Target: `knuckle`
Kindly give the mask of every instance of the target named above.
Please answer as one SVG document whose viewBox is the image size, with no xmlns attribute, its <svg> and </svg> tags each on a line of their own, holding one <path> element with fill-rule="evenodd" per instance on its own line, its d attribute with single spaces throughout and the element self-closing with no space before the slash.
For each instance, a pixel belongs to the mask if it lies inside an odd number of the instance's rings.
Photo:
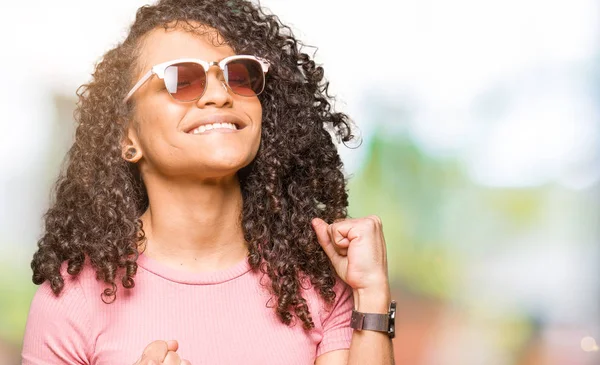
<svg viewBox="0 0 600 365">
<path fill-rule="evenodd" d="M 371 215 L 367 217 L 371 226 L 372 227 L 376 228 L 380 228 L 382 226 L 382 222 L 380 217 L 376 215 Z"/>
<path fill-rule="evenodd" d="M 148 365 L 152 363 L 152 362 L 156 363 L 162 359 L 168 350 L 166 341 L 156 340 L 147 345 L 143 352 L 139 362 L 140 365 Z"/>
<path fill-rule="evenodd" d="M 376 224 L 375 220 L 373 219 L 369 216 L 370 217 L 367 217 L 362 221 L 364 226 L 367 228 L 371 229 L 375 228 Z"/>
<path fill-rule="evenodd" d="M 158 349 L 164 349 L 166 352 L 167 346 L 167 345 L 165 341 L 159 340 L 155 340 L 149 344 L 147 348 Z"/>
</svg>

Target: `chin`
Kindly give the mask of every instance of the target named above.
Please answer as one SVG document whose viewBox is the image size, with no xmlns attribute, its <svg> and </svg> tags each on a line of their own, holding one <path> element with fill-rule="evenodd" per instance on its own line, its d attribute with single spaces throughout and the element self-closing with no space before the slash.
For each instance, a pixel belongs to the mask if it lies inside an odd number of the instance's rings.
<svg viewBox="0 0 600 365">
<path fill-rule="evenodd" d="M 224 175 L 233 174 L 237 173 L 238 171 L 247 166 L 252 162 L 252 158 L 248 157 L 243 157 L 239 156 L 235 157 L 231 156 L 230 158 L 223 156 L 223 158 L 217 159 L 213 159 L 210 161 L 203 161 L 202 164 L 207 167 L 207 170 L 211 170 L 216 172 L 220 172 Z"/>
<path fill-rule="evenodd" d="M 226 169 L 235 169 L 236 171 L 251 163 L 251 161 L 255 158 L 256 154 L 245 146 L 227 146 L 227 148 L 222 148 L 226 146 L 221 146 L 221 148 L 215 148 L 210 155 L 204 155 L 202 159 L 205 164 Z"/>
</svg>

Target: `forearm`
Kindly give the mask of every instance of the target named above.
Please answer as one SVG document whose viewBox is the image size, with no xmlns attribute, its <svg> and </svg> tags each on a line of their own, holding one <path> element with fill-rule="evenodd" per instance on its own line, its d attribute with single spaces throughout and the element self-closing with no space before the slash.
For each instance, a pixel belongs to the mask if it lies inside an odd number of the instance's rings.
<svg viewBox="0 0 600 365">
<path fill-rule="evenodd" d="M 383 365 L 395 365 L 393 351 L 392 340 L 388 337 L 387 333 L 367 330 L 354 330 L 349 351 L 348 365 L 360 365 L 364 364 Z M 391 298 L 390 289 L 387 283 L 378 288 L 366 290 L 354 290 L 354 307 L 358 312 L 377 313 L 388 313 Z"/>
</svg>

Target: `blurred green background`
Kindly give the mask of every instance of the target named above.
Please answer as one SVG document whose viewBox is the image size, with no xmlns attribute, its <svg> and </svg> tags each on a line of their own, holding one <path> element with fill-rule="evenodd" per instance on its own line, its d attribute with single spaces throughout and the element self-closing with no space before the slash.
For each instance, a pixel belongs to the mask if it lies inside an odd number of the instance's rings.
<svg viewBox="0 0 600 365">
<path fill-rule="evenodd" d="M 600 140 L 599 4 L 594 1 L 421 1 L 319 2 L 311 0 L 300 3 L 272 0 L 263 2 L 310 45 L 318 46 L 317 62 L 322 64 L 336 99 L 336 109 L 348 112 L 361 130 L 363 142 L 359 148 L 339 147 L 350 183 L 350 216 L 359 217 L 377 213 L 383 220 L 394 299 L 398 301 L 397 336 L 394 342 L 397 363 L 413 365 L 575 365 L 600 364 L 596 340 L 600 338 L 599 223 Z M 98 9 L 92 3 L 69 1 L 8 6 L 15 13 L 29 11 L 32 25 L 17 36 L 11 29 L 20 21 L 17 17 L 0 25 L 2 41 L 11 56 L 1 60 L 5 83 L 0 87 L 4 131 L 0 148 L 0 301 L 0 364 L 17 364 L 29 305 L 34 290 L 29 266 L 54 181 L 73 136 L 74 90 L 88 79 L 96 60 L 121 38 L 141 1 L 123 3 L 111 0 Z"/>
</svg>

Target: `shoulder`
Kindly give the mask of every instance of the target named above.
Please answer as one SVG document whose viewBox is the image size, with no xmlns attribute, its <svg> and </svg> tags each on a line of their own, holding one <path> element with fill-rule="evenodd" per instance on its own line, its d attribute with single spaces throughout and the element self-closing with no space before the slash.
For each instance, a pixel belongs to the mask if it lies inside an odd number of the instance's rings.
<svg viewBox="0 0 600 365">
<path fill-rule="evenodd" d="M 354 301 L 353 300 L 353 289 L 336 275 L 335 276 L 336 281 L 333 289 L 335 297 L 332 303 L 328 303 L 320 294 L 318 290 L 310 282 L 309 278 L 301 275 L 300 279 L 306 301 L 312 302 L 311 309 L 311 313 L 317 314 L 320 322 L 322 323 L 328 319 L 333 313 L 346 312 L 351 312 Z"/>
<path fill-rule="evenodd" d="M 312 315 L 320 337 L 316 355 L 319 358 L 322 354 L 336 350 L 347 350 L 350 346 L 352 335 L 352 329 L 350 326 L 351 314 L 354 306 L 353 291 L 351 287 L 336 275 L 335 276 L 336 281 L 333 287 L 335 293 L 335 297 L 332 303 L 327 303 L 312 285 L 306 292 L 308 297 L 313 298 L 314 302 L 312 308 L 317 312 L 310 311 L 316 315 Z M 328 355 L 331 356 L 339 356 L 337 355 Z"/>
<path fill-rule="evenodd" d="M 60 270 L 65 282 L 63 288 L 58 294 L 54 293 L 48 280 L 41 284 L 37 289 L 32 299 L 27 320 L 23 341 L 22 355 L 24 364 L 59 363 L 84 363 L 83 360 L 92 349 L 93 343 L 88 337 L 92 329 L 91 314 L 87 299 L 80 282 L 82 278 L 81 274 L 74 277 L 66 272 L 66 263 Z"/>
<path fill-rule="evenodd" d="M 72 307 L 76 308 L 81 305 L 85 305 L 86 299 L 81 286 L 81 282 L 84 275 L 84 269 L 77 275 L 70 275 L 67 271 L 67 263 L 65 262 L 61 265 L 60 272 L 64 282 L 62 289 L 57 294 L 52 290 L 51 283 L 47 280 L 38 286 L 33 297 L 30 311 L 39 311 L 43 312 L 50 311 L 55 312 L 61 307 L 67 308 Z"/>
<path fill-rule="evenodd" d="M 87 258 L 79 273 L 73 276 L 67 272 L 68 265 L 67 260 L 61 264 L 60 273 L 62 277 L 64 284 L 60 292 L 56 295 L 52 290 L 50 282 L 46 281 L 39 285 L 33 298 L 34 302 L 57 302 L 55 303 L 67 302 L 77 304 L 87 304 L 88 298 L 92 295 L 99 296 L 106 286 L 106 285 L 96 278 L 96 271 Z"/>
</svg>

